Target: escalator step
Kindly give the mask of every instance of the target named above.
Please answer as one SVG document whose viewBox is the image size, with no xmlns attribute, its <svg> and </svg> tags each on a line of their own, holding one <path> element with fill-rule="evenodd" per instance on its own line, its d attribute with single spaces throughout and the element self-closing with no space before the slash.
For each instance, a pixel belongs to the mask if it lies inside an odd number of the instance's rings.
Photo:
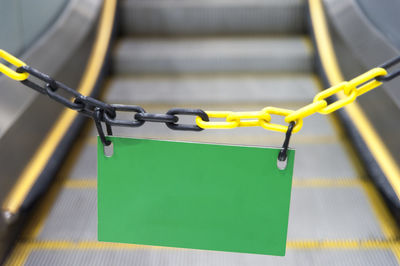
<svg viewBox="0 0 400 266">
<path fill-rule="evenodd" d="M 289 220 L 288 241 L 332 241 L 355 240 L 361 241 L 372 240 L 383 241 L 385 238 L 373 213 L 361 186 L 302 186 L 298 188 L 295 184 L 293 188 Z M 62 191 L 52 208 L 46 221 L 36 240 L 40 241 L 76 241 L 81 242 L 97 240 L 97 189 L 93 188 L 67 188 Z"/>
<path fill-rule="evenodd" d="M 248 38 L 240 37 L 210 38 L 135 38 L 123 38 L 117 46 L 113 55 L 114 65 L 114 70 L 117 74 L 150 73 L 203 73 L 226 72 L 307 72 L 312 70 L 312 53 L 311 48 L 303 37 L 256 37 Z"/>
<path fill-rule="evenodd" d="M 172 35 L 185 34 L 189 35 L 214 34 L 243 34 L 266 33 L 298 33 L 305 30 L 305 2 L 301 0 L 254 0 L 248 1 L 226 0 L 201 0 L 203 1 L 189 0 L 180 1 L 174 0 L 126 0 L 121 2 L 121 21 L 122 31 L 126 34 L 161 34 Z"/>
<path fill-rule="evenodd" d="M 246 74 L 244 75 L 218 75 L 207 77 L 201 75 L 187 76 L 183 76 L 137 77 L 133 76 L 123 77 L 118 77 L 112 80 L 108 88 L 109 92 L 105 98 L 108 102 L 119 103 L 134 103 L 143 104 L 152 103 L 173 104 L 177 105 L 197 103 L 202 104 L 219 104 L 228 103 L 233 104 L 238 103 L 242 104 L 247 103 L 263 103 L 284 102 L 288 103 L 297 102 L 311 102 L 317 91 L 317 85 L 312 75 L 298 75 L 294 74 L 280 75 L 256 75 Z"/>
</svg>

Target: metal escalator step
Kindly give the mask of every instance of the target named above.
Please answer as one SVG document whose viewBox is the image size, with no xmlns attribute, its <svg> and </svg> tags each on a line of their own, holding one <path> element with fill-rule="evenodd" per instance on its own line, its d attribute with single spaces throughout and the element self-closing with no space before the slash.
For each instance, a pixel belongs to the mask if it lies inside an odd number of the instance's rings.
<svg viewBox="0 0 400 266">
<path fill-rule="evenodd" d="M 232 75 L 215 75 L 211 77 L 197 76 L 148 77 L 144 78 L 138 77 L 117 77 L 112 80 L 108 88 L 108 93 L 105 99 L 107 102 L 118 103 L 128 103 L 147 104 L 156 103 L 182 105 L 197 103 L 215 104 L 220 103 L 267 103 L 283 101 L 288 102 L 311 102 L 317 91 L 318 85 L 312 75 L 254 75 L 249 74 L 236 76 Z"/>
<path fill-rule="evenodd" d="M 285 257 L 279 257 L 237 253 L 205 251 L 181 249 L 170 249 L 138 247 L 131 247 L 133 248 L 113 249 L 102 248 L 79 250 L 80 249 L 52 250 L 38 249 L 31 252 L 26 261 L 26 266 L 47 265 L 55 265 L 64 266 L 68 265 L 81 266 L 106 266 L 113 265 L 126 266 L 130 265 L 151 266 L 200 266 L 204 265 L 211 266 L 223 266 L 228 265 L 232 266 L 247 265 L 257 266 L 274 265 L 344 265 L 361 266 L 384 265 L 389 266 L 394 265 L 398 265 L 396 258 L 390 249 L 340 249 L 316 250 L 310 249 L 306 250 L 288 249 Z"/>
<path fill-rule="evenodd" d="M 63 189 L 59 195 L 50 212 L 43 229 L 36 239 L 45 240 L 67 240 L 74 241 L 97 240 L 97 189 Z"/>
<path fill-rule="evenodd" d="M 293 188 L 292 193 L 288 232 L 288 240 L 320 240 L 333 239 L 382 240 L 386 239 L 380 228 L 379 223 L 373 213 L 367 197 L 361 186 L 356 187 L 350 186 L 348 187 L 344 186 L 342 187 L 305 187 Z"/>
<path fill-rule="evenodd" d="M 384 240 L 384 237 L 361 186 L 340 187 L 314 186 L 310 187 L 293 187 L 289 221 L 288 242 L 305 240 L 309 241 L 332 240 Z M 95 188 L 65 188 L 53 206 L 45 223 L 37 239 L 41 241 L 97 241 L 97 200 Z"/>
<path fill-rule="evenodd" d="M 140 39 L 128 38 L 122 39 L 113 53 L 114 69 L 117 74 L 150 73 L 203 73 L 228 72 L 307 72 L 312 70 L 312 55 L 311 48 L 303 37 L 256 37 L 248 38 L 240 37 L 210 38 L 173 38 L 169 39 L 149 38 Z"/>
<path fill-rule="evenodd" d="M 200 1 L 192 0 L 179 1 L 175 0 L 126 0 L 121 2 L 121 6 L 120 10 L 122 31 L 126 34 L 186 34 L 190 35 L 209 34 L 228 34 L 281 33 L 298 33 L 305 30 L 305 1 L 299 0 L 254 0 L 248 1 L 226 0 L 204 0 Z"/>
<path fill-rule="evenodd" d="M 324 178 L 328 179 L 347 178 L 354 178 L 358 176 L 352 165 L 348 155 L 338 142 L 334 142 L 332 143 L 298 144 L 292 146 L 297 149 L 294 170 L 294 174 L 295 178 Z M 90 144 L 85 146 L 81 154 L 75 158 L 76 163 L 72 168 L 69 174 L 69 177 L 75 179 L 95 179 L 97 175 L 96 168 L 97 146 L 93 144 Z M 268 138 L 265 139 L 266 146 L 268 146 Z M 198 141 L 202 141 L 199 137 Z"/>
<path fill-rule="evenodd" d="M 293 146 L 297 149 L 295 161 L 294 176 L 302 179 L 309 178 L 327 178 L 331 179 L 354 178 L 358 176 L 355 170 L 352 162 L 343 147 L 338 143 L 329 143 L 325 144 L 297 144 Z"/>
</svg>

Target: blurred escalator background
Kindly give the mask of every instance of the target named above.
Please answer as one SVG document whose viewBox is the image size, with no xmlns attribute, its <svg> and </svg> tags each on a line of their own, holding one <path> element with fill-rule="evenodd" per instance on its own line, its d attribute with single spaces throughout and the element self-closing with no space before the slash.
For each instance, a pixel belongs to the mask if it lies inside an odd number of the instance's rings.
<svg viewBox="0 0 400 266">
<path fill-rule="evenodd" d="M 204 110 L 228 110 L 237 111 L 260 110 L 267 105 L 295 109 L 311 102 L 317 92 L 344 79 L 350 79 L 398 54 L 400 35 L 396 30 L 398 3 L 393 1 L 341 0 L 202 0 L 113 0 L 27 1 L 23 0 L 13 1 L 0 0 L 0 48 L 13 53 L 30 65 L 89 95 L 100 97 L 107 102 L 139 105 L 149 112 L 162 113 L 173 107 L 200 108 Z M 0 80 L 0 140 L 1 182 L 0 199 L 3 203 L 0 250 L 5 265 L 399 265 L 400 249 L 398 225 L 399 214 L 400 177 L 398 168 L 400 145 L 396 138 L 400 130 L 397 120 L 400 100 L 399 81 L 394 81 L 360 97 L 359 105 L 330 116 L 315 115 L 305 119 L 303 129 L 293 136 L 291 143 L 296 152 L 286 257 L 280 257 L 97 242 L 96 131 L 92 122 L 65 110 L 56 103 L 1 75 Z M 261 128 L 240 128 L 229 130 L 205 130 L 201 132 L 172 131 L 162 124 L 147 123 L 139 128 L 113 128 L 115 136 L 266 146 L 281 146 L 284 134 L 265 131 Z"/>
</svg>

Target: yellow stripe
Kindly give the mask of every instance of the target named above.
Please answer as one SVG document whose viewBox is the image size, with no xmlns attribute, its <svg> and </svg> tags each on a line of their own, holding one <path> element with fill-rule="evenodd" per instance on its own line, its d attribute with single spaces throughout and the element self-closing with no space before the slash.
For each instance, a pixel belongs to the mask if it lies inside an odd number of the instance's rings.
<svg viewBox="0 0 400 266">
<path fill-rule="evenodd" d="M 293 187 L 361 187 L 364 183 L 369 184 L 367 180 L 364 181 L 358 178 L 337 178 L 333 179 L 329 178 L 295 178 L 293 181 Z M 91 178 L 89 179 L 69 179 L 64 182 L 64 187 L 74 189 L 97 189 L 97 178 Z"/>
<path fill-rule="evenodd" d="M 95 178 L 91 178 L 93 179 L 70 179 L 65 182 L 64 187 L 69 188 L 74 188 L 81 189 L 90 188 L 97 189 L 97 179 Z"/>
<path fill-rule="evenodd" d="M 395 248 L 399 246 L 399 241 L 375 240 L 323 240 L 321 241 L 287 241 L 287 248 L 298 249 L 390 249 Z"/>
<path fill-rule="evenodd" d="M 20 266 L 25 265 L 25 263 L 28 257 L 32 250 L 32 248 L 26 245 L 20 244 L 18 244 L 12 253 L 4 264 L 4 265 L 9 266 Z"/>
<path fill-rule="evenodd" d="M 364 141 L 393 188 L 398 198 L 400 198 L 400 170 L 386 147 L 357 103 L 353 103 L 344 108 L 344 109 L 356 127 L 361 136 Z M 333 48 L 321 0 L 309 0 L 310 14 L 318 51 L 321 59 L 321 62 L 330 84 L 337 84 L 343 81 L 344 79 L 337 61 L 335 52 Z M 380 222 L 382 230 L 386 237 L 390 239 L 397 237 L 398 233 L 397 227 L 392 218 L 388 213 L 382 201 L 373 187 L 364 184 L 364 189 L 368 195 L 374 210 Z M 398 262 L 400 263 L 400 251 L 399 244 L 391 249 L 396 256 Z M 343 93 L 338 95 L 340 100 L 346 96 Z"/>
<path fill-rule="evenodd" d="M 345 110 L 353 122 L 364 141 L 385 175 L 388 179 L 398 198 L 400 199 L 400 169 L 383 142 L 357 103 L 353 103 L 345 108 Z M 338 64 L 329 33 L 322 5 L 320 0 L 309 0 L 310 12 L 316 40 L 318 52 L 319 52 L 322 64 L 330 84 L 338 84 L 344 80 Z M 345 95 L 339 93 L 339 98 L 343 99 Z"/>
<path fill-rule="evenodd" d="M 358 130 L 364 141 L 367 145 L 369 150 L 372 154 L 383 172 L 388 179 L 398 198 L 400 199 L 400 170 L 392 156 L 379 136 L 374 129 L 361 109 L 357 103 L 352 105 L 348 106 L 346 110 Z"/>
<path fill-rule="evenodd" d="M 12 190 L 8 195 L 2 206 L 3 210 L 13 213 L 17 213 L 20 207 L 37 179 L 44 169 L 58 145 L 77 115 L 76 111 L 66 110 L 61 114 L 60 118 L 41 144 L 39 148 L 21 174 Z M 107 51 L 109 41 L 111 36 L 116 4 L 115 0 L 104 1 L 103 8 L 94 47 L 91 54 L 78 90 L 82 94 L 87 95 L 91 92 L 97 79 Z"/>
<path fill-rule="evenodd" d="M 26 242 L 18 244 L 15 250 L 7 261 L 5 265 L 24 265 L 30 253 L 36 250 L 117 250 L 154 249 L 173 250 L 173 249 L 182 251 L 186 249 L 166 247 L 150 246 L 130 244 L 111 243 L 91 241 L 93 242 L 81 242 L 59 241 L 33 241 L 31 242 Z M 358 249 L 366 250 L 399 249 L 399 242 L 395 241 L 375 240 L 368 240 L 364 241 L 356 240 L 329 240 L 315 241 L 312 240 L 308 241 L 287 241 L 287 249 L 326 249 L 347 250 Z"/>
<path fill-rule="evenodd" d="M 109 249 L 140 249 L 150 248 L 153 249 L 177 249 L 182 250 L 185 248 L 178 248 L 158 246 L 141 245 L 133 244 L 116 243 L 92 241 L 72 242 L 74 241 L 50 241 L 43 240 L 39 241 L 30 241 L 22 242 L 18 245 L 17 249 L 23 246 L 31 248 L 29 249 L 48 250 L 68 250 Z M 345 240 L 310 240 L 288 241 L 287 244 L 287 248 L 300 249 L 388 249 L 400 244 L 398 241 L 376 240 L 357 240 L 351 239 Z"/>
<path fill-rule="evenodd" d="M 367 182 L 369 181 L 364 181 L 358 178 L 334 178 L 336 179 L 328 178 L 296 178 L 294 179 L 293 180 L 293 187 L 357 187 L 361 186 L 363 182 Z"/>
<path fill-rule="evenodd" d="M 327 25 L 322 5 L 321 0 L 309 0 L 310 15 L 312 21 L 312 25 L 314 32 L 315 39 L 317 46 L 317 48 L 323 67 L 331 85 L 339 83 L 343 81 L 343 76 L 340 70 L 336 57 L 332 44 Z"/>
</svg>

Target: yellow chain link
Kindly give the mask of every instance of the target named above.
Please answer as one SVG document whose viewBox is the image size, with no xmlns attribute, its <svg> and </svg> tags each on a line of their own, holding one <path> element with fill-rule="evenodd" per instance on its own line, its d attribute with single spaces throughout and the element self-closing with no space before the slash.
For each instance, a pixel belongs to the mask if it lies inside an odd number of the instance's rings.
<svg viewBox="0 0 400 266">
<path fill-rule="evenodd" d="M 26 80 L 30 74 L 26 73 L 19 73 L 8 67 L 0 62 L 0 72 L 13 79 L 19 81 Z M 0 49 L 0 58 L 13 65 L 17 68 L 26 65 L 25 63 L 12 55 Z"/>
<path fill-rule="evenodd" d="M 351 103 L 359 96 L 383 84 L 375 79 L 377 77 L 387 75 L 387 71 L 383 68 L 375 68 L 347 82 L 343 82 L 318 93 L 314 98 L 312 103 L 305 106 L 297 110 L 291 110 L 273 107 L 266 107 L 260 111 L 248 112 L 233 112 L 227 111 L 223 112 L 215 111 L 205 111 L 210 118 L 225 118 L 224 122 L 205 121 L 198 117 L 196 118 L 196 122 L 199 127 L 207 129 L 227 129 L 239 127 L 249 127 L 260 126 L 268 130 L 283 132 L 287 132 L 289 126 L 271 123 L 271 115 L 283 116 L 286 123 L 294 122 L 296 123 L 293 129 L 293 133 L 299 132 L 303 124 L 303 119 L 315 113 L 328 114 L 337 110 Z M 347 97 L 328 104 L 326 99 L 340 92 L 344 93 Z"/>
<path fill-rule="evenodd" d="M 203 120 L 199 117 L 196 117 L 196 122 L 199 127 L 207 129 L 229 129 L 239 127 L 253 127 L 260 126 L 266 129 L 275 131 L 286 132 L 287 130 L 287 126 L 278 124 L 271 123 L 271 115 L 284 116 L 284 117 L 293 113 L 294 111 L 291 110 L 273 107 L 267 107 L 260 111 L 250 112 L 242 112 L 220 111 L 208 111 L 206 112 L 209 118 L 225 118 L 225 121 L 217 122 L 216 121 L 208 122 Z M 301 128 L 303 123 L 302 119 L 295 119 L 296 123 L 295 127 L 293 128 L 293 132 L 298 132 Z"/>
<path fill-rule="evenodd" d="M 262 111 L 266 112 L 270 115 L 274 115 L 286 117 L 294 112 L 293 110 L 285 109 L 274 107 L 267 107 L 262 110 Z M 286 132 L 288 128 L 288 126 L 277 124 L 271 123 L 267 121 L 261 125 L 264 129 L 281 132 Z M 294 121 L 296 122 L 296 123 L 292 131 L 294 133 L 298 132 L 302 127 L 303 123 L 303 119 L 298 119 Z"/>
</svg>

